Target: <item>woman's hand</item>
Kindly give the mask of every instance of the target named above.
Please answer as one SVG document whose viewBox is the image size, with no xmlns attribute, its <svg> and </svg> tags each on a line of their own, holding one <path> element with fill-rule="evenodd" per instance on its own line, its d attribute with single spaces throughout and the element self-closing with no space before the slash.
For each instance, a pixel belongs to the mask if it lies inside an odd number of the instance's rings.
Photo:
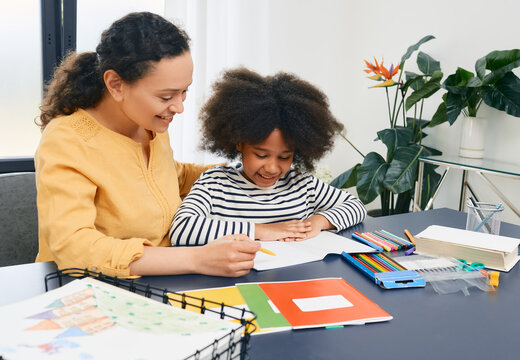
<svg viewBox="0 0 520 360">
<path fill-rule="evenodd" d="M 255 224 L 255 238 L 265 241 L 268 240 L 295 241 L 306 239 L 308 232 L 312 230 L 312 225 L 311 221 L 293 220 L 269 224 Z"/>
<path fill-rule="evenodd" d="M 261 247 L 259 243 L 252 240 L 245 235 L 242 234 L 238 235 L 227 235 L 211 242 L 201 247 L 192 248 L 198 251 L 194 258 L 195 264 L 195 272 L 208 275 L 220 276 L 237 277 L 247 274 L 254 265 L 254 260 L 256 253 Z M 239 239 L 243 241 L 236 241 Z"/>
</svg>

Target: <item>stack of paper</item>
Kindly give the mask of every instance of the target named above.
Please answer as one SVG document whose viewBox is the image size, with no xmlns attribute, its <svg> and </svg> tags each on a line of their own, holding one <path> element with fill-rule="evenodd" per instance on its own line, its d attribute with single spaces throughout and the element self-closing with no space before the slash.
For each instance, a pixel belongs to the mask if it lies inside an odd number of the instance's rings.
<svg viewBox="0 0 520 360">
<path fill-rule="evenodd" d="M 520 239 L 465 230 L 435 225 L 432 225 L 420 233 L 415 236 L 416 244 L 416 252 L 420 254 L 432 255 L 462 259 L 468 262 L 480 262 L 484 264 L 486 268 L 508 271 L 520 260 L 519 251 Z"/>
</svg>

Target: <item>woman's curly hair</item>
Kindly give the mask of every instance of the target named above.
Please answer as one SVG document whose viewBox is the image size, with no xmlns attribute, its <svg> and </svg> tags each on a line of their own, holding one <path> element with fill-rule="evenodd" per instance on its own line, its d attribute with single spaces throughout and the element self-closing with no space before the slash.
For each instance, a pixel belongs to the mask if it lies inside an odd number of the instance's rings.
<svg viewBox="0 0 520 360">
<path fill-rule="evenodd" d="M 295 169 L 312 172 L 316 161 L 332 148 L 335 133 L 343 128 L 330 111 L 327 97 L 323 92 L 311 84 L 290 73 L 280 72 L 272 76 L 262 76 L 243 67 L 224 72 L 220 79 L 215 82 L 212 95 L 202 108 L 199 117 L 202 123 L 202 139 L 201 148 L 232 160 L 239 155 L 235 145 L 242 142 L 256 145 L 267 138 L 274 129 L 280 129 L 286 142 L 294 149 L 294 158 L 293 165 Z"/>
</svg>

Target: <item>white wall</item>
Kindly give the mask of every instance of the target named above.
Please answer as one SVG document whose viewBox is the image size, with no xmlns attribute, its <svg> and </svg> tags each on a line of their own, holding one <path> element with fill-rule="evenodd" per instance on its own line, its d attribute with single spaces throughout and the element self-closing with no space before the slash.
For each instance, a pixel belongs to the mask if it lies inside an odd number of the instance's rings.
<svg viewBox="0 0 520 360">
<path fill-rule="evenodd" d="M 439 0 L 433 3 L 404 0 L 391 2 L 378 0 L 368 2 L 358 1 L 285 0 L 269 2 L 269 49 L 270 63 L 269 72 L 280 70 L 292 71 L 318 85 L 329 95 L 333 112 L 346 125 L 349 137 L 363 153 L 375 150 L 384 151 L 384 145 L 372 141 L 376 136 L 376 131 L 385 128 L 388 122 L 385 96 L 383 89 L 367 89 L 371 84 L 362 71 L 364 59 L 385 57 L 387 64 L 398 62 L 409 45 L 413 44 L 425 35 L 431 34 L 437 37 L 420 48 L 441 62 L 442 70 L 447 74 L 454 72 L 458 65 L 474 72 L 475 60 L 493 50 L 519 48 L 519 31 L 517 17 L 520 12 L 520 3 L 509 0 L 496 0 L 492 5 L 487 1 L 457 1 Z M 486 144 L 486 156 L 518 164 L 520 120 L 482 105 L 482 114 L 491 118 Z M 427 144 L 442 150 L 446 154 L 457 154 L 460 133 L 460 120 L 452 126 L 444 125 L 428 130 Z M 338 138 L 335 149 L 319 164 L 328 167 L 335 176 L 363 159 L 345 142 Z M 457 208 L 458 204 L 461 174 L 452 170 L 434 206 Z M 514 204 L 520 208 L 519 181 L 491 176 Z M 500 200 L 475 176 L 470 176 L 470 181 L 482 200 L 496 202 Z M 431 117 L 440 101 L 441 91 L 426 103 L 425 119 Z M 245 27 L 239 36 L 255 42 L 255 30 Z M 503 217 L 506 221 L 520 223 L 519 219 L 507 209 Z M 407 62 L 406 69 L 413 70 L 415 63 L 415 55 Z M 375 201 L 371 206 L 379 205 Z"/>
</svg>

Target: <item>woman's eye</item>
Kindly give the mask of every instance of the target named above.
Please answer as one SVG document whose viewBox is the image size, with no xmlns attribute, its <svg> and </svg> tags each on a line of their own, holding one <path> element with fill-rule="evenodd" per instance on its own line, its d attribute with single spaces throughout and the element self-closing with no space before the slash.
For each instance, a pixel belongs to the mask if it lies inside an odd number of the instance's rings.
<svg viewBox="0 0 520 360">
<path fill-rule="evenodd" d="M 161 97 L 161 100 L 165 101 L 169 101 L 173 98 L 171 97 Z"/>
</svg>

